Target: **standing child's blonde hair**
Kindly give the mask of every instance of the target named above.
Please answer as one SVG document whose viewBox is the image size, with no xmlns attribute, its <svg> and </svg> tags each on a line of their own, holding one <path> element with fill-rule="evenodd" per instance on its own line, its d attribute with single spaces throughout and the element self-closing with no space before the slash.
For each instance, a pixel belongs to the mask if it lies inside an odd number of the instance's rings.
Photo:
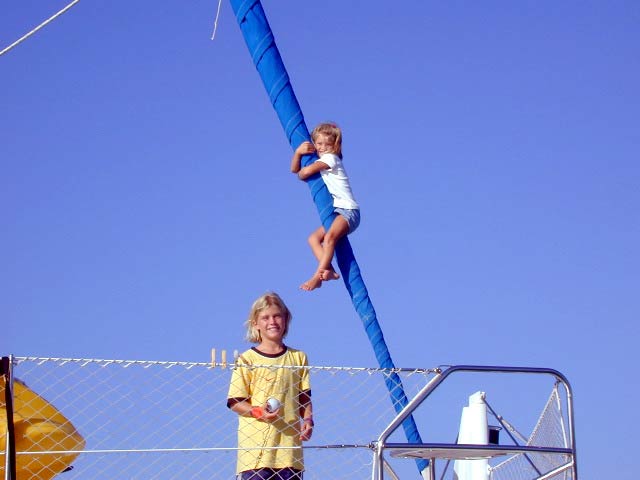
<svg viewBox="0 0 640 480">
<path fill-rule="evenodd" d="M 314 142 L 319 134 L 325 135 L 332 141 L 334 145 L 334 149 L 333 153 L 342 159 L 342 134 L 341 130 L 335 123 L 329 122 L 324 122 L 315 127 L 311 135 L 312 139 Z"/>
<path fill-rule="evenodd" d="M 252 305 L 248 319 L 244 322 L 247 329 L 246 336 L 245 335 L 246 340 L 252 343 L 259 343 L 262 341 L 260 333 L 255 325 L 261 311 L 272 306 L 277 306 L 281 311 L 284 321 L 284 332 L 281 338 L 285 338 L 288 332 L 290 322 L 292 318 L 292 314 L 280 296 L 274 292 L 267 292 L 257 299 Z"/>
</svg>

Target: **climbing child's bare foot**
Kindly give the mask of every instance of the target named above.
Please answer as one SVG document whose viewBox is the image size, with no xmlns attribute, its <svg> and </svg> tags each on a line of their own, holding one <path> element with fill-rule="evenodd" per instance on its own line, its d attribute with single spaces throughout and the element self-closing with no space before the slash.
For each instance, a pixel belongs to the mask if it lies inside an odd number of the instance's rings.
<svg viewBox="0 0 640 480">
<path fill-rule="evenodd" d="M 313 290 L 322 286 L 322 279 L 319 272 L 317 272 L 307 281 L 300 286 L 300 288 L 304 290 L 309 291 Z"/>
<path fill-rule="evenodd" d="M 320 272 L 320 276 L 321 280 L 326 281 L 331 280 L 335 280 L 340 278 L 340 276 L 332 267 L 329 269 L 323 270 Z"/>
</svg>

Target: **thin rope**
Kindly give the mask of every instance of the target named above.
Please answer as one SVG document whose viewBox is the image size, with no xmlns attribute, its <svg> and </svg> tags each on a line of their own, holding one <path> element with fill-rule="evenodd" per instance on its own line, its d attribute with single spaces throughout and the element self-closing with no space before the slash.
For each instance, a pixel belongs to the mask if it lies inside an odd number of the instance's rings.
<svg viewBox="0 0 640 480">
<path fill-rule="evenodd" d="M 217 29 L 219 16 L 220 15 L 221 7 L 222 0 L 219 0 L 215 19 L 214 24 L 213 32 L 212 33 L 211 40 L 214 40 Z"/>
<path fill-rule="evenodd" d="M 20 38 L 10 45 L 5 48 L 0 52 L 0 56 L 6 53 L 35 33 L 39 30 L 58 17 L 64 13 L 81 0 L 74 0 L 61 10 Z"/>
</svg>

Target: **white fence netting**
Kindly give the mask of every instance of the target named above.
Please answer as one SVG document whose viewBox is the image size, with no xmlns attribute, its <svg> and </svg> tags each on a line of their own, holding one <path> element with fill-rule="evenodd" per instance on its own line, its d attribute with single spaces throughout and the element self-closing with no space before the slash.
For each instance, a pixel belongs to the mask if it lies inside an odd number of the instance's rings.
<svg viewBox="0 0 640 480">
<path fill-rule="evenodd" d="M 62 480 L 137 479 L 232 479 L 235 473 L 238 417 L 225 406 L 232 365 L 201 363 L 36 358 L 19 357 L 14 360 L 13 378 L 22 383 L 39 398 L 16 398 L 14 408 L 26 408 L 33 429 L 44 414 L 37 411 L 44 400 L 59 410 L 75 429 L 62 429 L 65 435 L 54 444 L 21 446 L 19 437 L 17 461 L 23 472 L 31 471 L 25 478 L 52 478 L 61 465 L 52 465 L 42 451 L 82 450 L 81 454 L 72 457 L 72 469 L 58 475 Z M 377 369 L 326 367 L 309 367 L 312 385 L 315 428 L 312 440 L 305 443 L 305 479 L 348 478 L 370 478 L 372 459 L 371 444 L 395 415 L 384 380 L 389 372 Z M 428 380 L 430 372 L 426 370 L 402 370 L 397 372 L 408 396 L 413 396 Z M 0 462 L 4 479 L 5 455 L 3 447 Z M 14 418 L 17 434 L 21 433 L 19 418 Z M 50 428 L 41 421 L 37 428 Z"/>
<path fill-rule="evenodd" d="M 236 471 L 238 416 L 225 406 L 234 362 L 205 363 L 13 357 L 13 422 L 16 445 L 17 480 L 35 480 L 170 479 L 233 479 Z M 399 369 L 392 371 L 370 368 L 325 367 L 309 366 L 315 426 L 312 439 L 304 444 L 305 480 L 324 479 L 371 479 L 376 440 L 396 415 L 385 380 L 396 374 L 408 399 L 412 399 L 440 371 L 425 369 Z M 572 442 L 567 428 L 566 393 L 559 392 L 558 383 L 539 382 L 531 389 L 509 383 L 501 379 L 493 384 L 487 376 L 474 383 L 452 381 L 429 398 L 414 414 L 423 442 L 455 443 L 461 411 L 470 389 L 487 388 L 492 405 L 506 409 L 500 443 L 567 448 Z M 570 460 L 565 454 L 521 455 L 491 459 L 488 474 L 493 479 L 535 479 Z M 399 478 L 420 478 L 414 461 L 386 457 Z M 8 478 L 7 434 L 0 436 L 0 479 Z M 6 390 L 4 384 L 0 385 L 0 428 L 8 431 Z M 512 425 L 530 426 L 530 435 L 506 435 Z M 437 478 L 453 478 L 452 469 L 444 461 Z M 545 478 L 572 479 L 572 471 L 565 469 Z M 388 441 L 401 443 L 407 442 L 400 428 Z"/>
</svg>

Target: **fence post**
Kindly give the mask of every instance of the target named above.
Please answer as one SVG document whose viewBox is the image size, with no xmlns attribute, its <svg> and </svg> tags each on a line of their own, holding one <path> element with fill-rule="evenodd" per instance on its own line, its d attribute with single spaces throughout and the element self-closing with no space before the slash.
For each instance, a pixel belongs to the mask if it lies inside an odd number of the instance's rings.
<svg viewBox="0 0 640 480">
<path fill-rule="evenodd" d="M 13 385 L 12 370 L 13 356 L 2 357 L 2 375 L 4 382 L 6 419 L 7 419 L 5 457 L 5 480 L 17 480 L 16 465 L 15 435 L 13 417 Z"/>
</svg>

